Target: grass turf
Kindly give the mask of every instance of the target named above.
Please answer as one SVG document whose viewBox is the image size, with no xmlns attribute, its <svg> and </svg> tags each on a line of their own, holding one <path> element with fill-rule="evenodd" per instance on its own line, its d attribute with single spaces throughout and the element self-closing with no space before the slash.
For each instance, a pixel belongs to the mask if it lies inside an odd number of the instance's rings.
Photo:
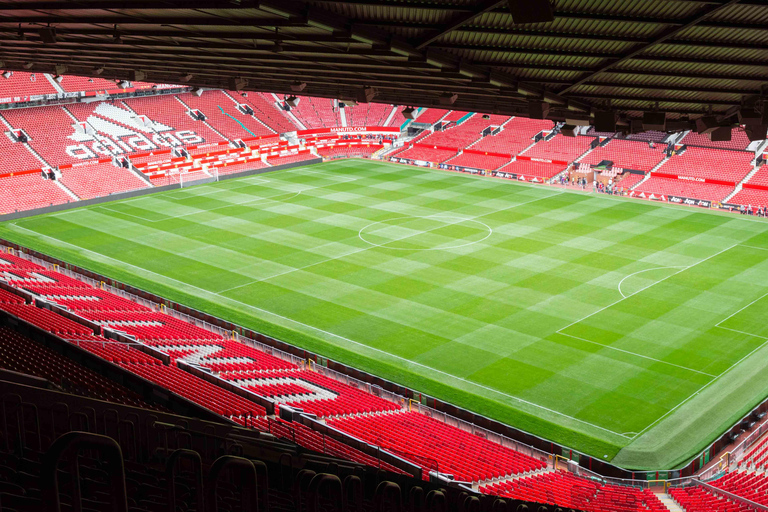
<svg viewBox="0 0 768 512">
<path fill-rule="evenodd" d="M 768 343 L 768 224 L 755 220 L 601 196 L 594 196 L 370 161 L 346 160 L 179 190 L 0 224 L 0 236 L 263 332 L 557 442 L 630 468 L 669 469 L 689 458 L 766 396 Z"/>
</svg>

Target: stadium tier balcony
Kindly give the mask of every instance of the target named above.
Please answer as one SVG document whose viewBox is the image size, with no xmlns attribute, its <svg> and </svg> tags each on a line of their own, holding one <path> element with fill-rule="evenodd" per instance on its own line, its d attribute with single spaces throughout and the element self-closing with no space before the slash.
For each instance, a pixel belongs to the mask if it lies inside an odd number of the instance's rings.
<svg viewBox="0 0 768 512">
<path fill-rule="evenodd" d="M 724 185 L 692 182 L 690 181 L 665 178 L 653 176 L 632 190 L 637 194 L 642 193 L 646 194 L 663 195 L 667 196 L 672 195 L 686 198 L 697 199 L 716 202 L 720 202 L 731 193 L 735 188 L 731 185 Z"/>
<path fill-rule="evenodd" d="M 422 466 L 425 471 L 437 471 L 455 476 L 456 480 L 475 482 L 525 473 L 545 468 L 546 462 L 499 445 L 416 412 L 401 412 L 339 418 L 328 420 L 328 424 Z"/>
<path fill-rule="evenodd" d="M 688 487 L 686 488 L 669 488 L 669 494 L 680 507 L 687 512 L 754 512 L 754 509 L 742 503 L 733 501 L 723 497 L 715 495 L 709 491 L 701 487 Z"/>
<path fill-rule="evenodd" d="M 565 170 L 567 166 L 563 164 L 559 164 L 543 162 L 539 162 L 523 159 L 519 159 L 500 168 L 497 172 L 508 174 L 514 174 L 520 177 L 524 177 L 528 180 L 534 179 L 541 180 L 548 180 L 559 174 Z"/>
<path fill-rule="evenodd" d="M 32 73 L 15 71 L 7 78 L 0 76 L 0 97 L 10 99 L 19 98 L 19 101 L 29 101 L 30 96 L 50 94 L 54 94 L 59 93 L 47 78 L 44 73 Z"/>
<path fill-rule="evenodd" d="M 66 203 L 73 199 L 52 181 L 42 179 L 39 173 L 28 174 L 28 175 L 0 177 L 0 214 L 10 213 Z"/>
<path fill-rule="evenodd" d="M 510 161 L 510 157 L 489 155 L 470 153 L 465 150 L 462 154 L 448 160 L 444 163 L 452 165 L 487 170 L 494 170 L 500 168 Z"/>
<path fill-rule="evenodd" d="M 194 120 L 188 113 L 188 109 L 173 96 L 153 96 L 140 98 L 126 99 L 122 102 L 139 115 L 145 115 L 151 120 L 172 128 L 174 132 L 185 130 L 193 132 L 203 139 L 190 144 L 196 144 L 220 142 L 225 140 L 209 128 L 202 121 Z"/>
<path fill-rule="evenodd" d="M 647 172 L 657 165 L 664 159 L 666 146 L 662 144 L 657 145 L 652 149 L 647 142 L 613 139 L 604 146 L 599 146 L 580 159 L 580 163 L 596 165 L 605 160 L 613 162 L 614 165 L 625 169 L 631 169 Z"/>
<path fill-rule="evenodd" d="M 250 92 L 245 97 L 240 93 L 233 91 L 228 91 L 231 96 L 248 105 L 254 110 L 254 115 L 277 133 L 283 133 L 297 130 L 297 128 L 285 113 L 275 105 L 274 99 L 271 96 L 267 97 L 262 93 Z"/>
<path fill-rule="evenodd" d="M 184 94 L 178 96 L 186 105 L 193 109 L 197 109 L 205 115 L 209 124 L 213 126 L 226 137 L 232 140 L 274 134 L 271 130 L 250 115 L 245 114 L 237 108 L 236 102 L 223 91 L 213 90 L 208 90 L 203 92 L 200 97 L 193 94 Z"/>
<path fill-rule="evenodd" d="M 651 142 L 658 143 L 662 143 L 670 136 L 666 132 L 651 130 L 635 134 L 628 134 L 625 139 L 631 140 Z"/>
<path fill-rule="evenodd" d="M 558 160 L 568 162 L 572 162 L 589 150 L 595 138 L 587 136 L 567 137 L 561 134 L 557 134 L 549 141 L 543 139 L 538 142 L 532 147 L 524 152 L 523 154 L 529 157 L 551 160 Z"/>
<path fill-rule="evenodd" d="M 442 120 L 449 123 L 453 122 L 454 123 L 458 121 L 469 114 L 469 112 L 451 110 Z"/>
<path fill-rule="evenodd" d="M 732 151 L 706 148 L 690 147 L 681 155 L 674 155 L 658 168 L 656 172 L 660 173 L 724 181 L 735 184 L 741 181 L 753 168 L 751 161 L 754 160 L 754 154 L 750 152 Z"/>
<path fill-rule="evenodd" d="M 60 85 L 66 92 L 88 92 L 114 90 L 119 88 L 114 81 L 96 77 L 95 78 L 67 75 L 63 75 Z"/>
<path fill-rule="evenodd" d="M 650 490 L 612 485 L 605 485 L 562 471 L 557 471 L 528 476 L 510 481 L 501 482 L 482 487 L 480 491 L 498 496 L 533 501 L 578 509 L 590 512 L 629 512 L 644 511 L 667 512 L 667 508 Z"/>
<path fill-rule="evenodd" d="M 397 158 L 402 158 L 437 163 L 443 162 L 451 158 L 456 155 L 457 151 L 453 149 L 437 149 L 430 147 L 424 147 L 420 143 L 411 148 L 397 153 Z"/>
<path fill-rule="evenodd" d="M 533 143 L 533 137 L 545 130 L 550 130 L 554 127 L 552 121 L 544 120 L 536 120 L 519 117 L 515 117 L 504 124 L 501 131 L 497 134 L 484 137 L 468 148 L 475 150 L 514 155 L 518 154 Z"/>
<path fill-rule="evenodd" d="M 505 122 L 508 118 L 504 116 L 491 115 L 489 119 L 483 119 L 483 115 L 475 114 L 458 125 L 452 126 L 445 130 L 441 131 L 437 131 L 423 140 L 424 144 L 460 149 L 464 148 L 479 140 L 482 136 L 483 130 L 490 126 L 499 126 Z M 460 119 L 467 113 L 457 112 L 451 112 L 446 118 L 447 121 L 453 118 Z"/>
<path fill-rule="evenodd" d="M 44 164 L 38 159 L 29 150 L 26 145 L 20 142 L 13 142 L 8 133 L 0 134 L 0 152 L 3 156 L 0 166 L 0 175 L 8 173 L 41 168 Z"/>
<path fill-rule="evenodd" d="M 450 112 L 448 110 L 433 108 L 428 108 L 423 110 L 414 122 L 426 124 L 433 124 L 440 120 Z M 461 113 L 457 118 L 459 118 L 466 113 Z M 402 112 L 402 108 L 398 108 L 398 112 Z M 403 121 L 405 120 L 403 117 Z"/>
<path fill-rule="evenodd" d="M 0 368 L 30 375 L 34 375 L 49 380 L 65 390 L 72 393 L 102 400 L 145 408 L 153 408 L 136 393 L 90 369 L 77 363 L 53 350 L 33 340 L 6 327 L 0 327 Z M 0 302 L 4 299 L 0 293 Z"/>
<path fill-rule="evenodd" d="M 679 143 L 691 146 L 698 146 L 710 148 L 714 148 L 738 150 L 742 150 L 746 149 L 750 142 L 745 132 L 740 129 L 733 129 L 731 141 L 711 141 L 710 136 L 706 134 L 699 134 L 693 131 L 687 134 Z"/>
<path fill-rule="evenodd" d="M 88 199 L 105 196 L 116 193 L 146 188 L 148 184 L 128 169 L 114 166 L 111 162 L 103 162 L 93 161 L 75 165 L 62 170 L 61 182 L 82 199 Z"/>
</svg>

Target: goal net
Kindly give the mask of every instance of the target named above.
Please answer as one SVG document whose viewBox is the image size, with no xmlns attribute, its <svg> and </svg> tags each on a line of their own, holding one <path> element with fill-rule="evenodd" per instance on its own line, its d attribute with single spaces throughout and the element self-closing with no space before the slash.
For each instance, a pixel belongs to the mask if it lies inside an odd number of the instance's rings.
<svg viewBox="0 0 768 512">
<path fill-rule="evenodd" d="M 177 172 L 176 178 L 181 188 L 192 186 L 192 185 L 208 183 L 219 181 L 219 175 L 216 167 L 212 167 L 211 169 L 196 169 L 185 171 Z"/>
</svg>

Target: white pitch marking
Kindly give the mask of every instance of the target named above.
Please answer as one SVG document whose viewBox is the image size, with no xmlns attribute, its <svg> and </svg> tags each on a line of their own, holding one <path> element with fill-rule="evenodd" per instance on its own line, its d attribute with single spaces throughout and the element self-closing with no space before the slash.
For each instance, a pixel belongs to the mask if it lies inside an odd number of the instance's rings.
<svg viewBox="0 0 768 512">
<path fill-rule="evenodd" d="M 709 260 L 739 245 L 738 243 L 729 247 L 707 257 L 689 266 L 684 267 L 680 270 L 639 290 L 591 313 L 561 328 L 556 332 L 558 333 L 599 313 L 621 302 L 627 298 L 631 297 L 676 275 L 684 271 Z"/>
<path fill-rule="evenodd" d="M 585 342 L 594 344 L 604 348 L 628 354 L 641 358 L 647 359 L 655 362 L 672 366 L 688 371 L 697 373 L 711 377 L 716 377 L 714 375 L 687 367 L 640 354 L 625 350 L 615 347 L 579 337 L 570 334 L 562 333 L 558 333 L 561 335 L 566 336 Z"/>
<path fill-rule="evenodd" d="M 621 280 L 618 284 L 618 290 L 621 295 L 624 299 L 628 297 L 622 292 L 621 287 L 622 283 L 627 279 L 633 276 L 646 272 L 655 270 L 675 268 L 687 268 L 689 267 L 677 266 L 665 266 L 661 267 L 658 267 L 645 269 L 628 275 L 621 279 Z"/>
<path fill-rule="evenodd" d="M 436 250 L 444 250 L 464 247 L 482 242 L 493 234 L 493 230 L 486 224 L 477 220 L 464 218 L 443 214 L 436 214 L 424 216 L 404 216 L 396 217 L 381 221 L 377 221 L 367 225 L 360 229 L 357 236 L 364 242 L 376 247 L 380 247 L 393 250 L 421 251 Z M 463 222 L 473 222 L 481 225 L 487 229 L 488 233 L 482 239 L 465 243 L 458 245 L 444 247 L 416 249 L 389 247 L 388 244 L 396 242 L 415 235 L 424 234 L 442 227 L 446 227 L 462 223 Z M 382 244 L 376 244 L 367 240 L 363 236 L 363 231 L 367 228 L 378 224 L 382 224 L 394 220 L 409 218 L 419 218 L 426 219 L 440 217 L 460 219 L 456 222 L 447 223 L 441 226 L 428 230 L 421 231 L 403 238 L 396 239 Z"/>
</svg>

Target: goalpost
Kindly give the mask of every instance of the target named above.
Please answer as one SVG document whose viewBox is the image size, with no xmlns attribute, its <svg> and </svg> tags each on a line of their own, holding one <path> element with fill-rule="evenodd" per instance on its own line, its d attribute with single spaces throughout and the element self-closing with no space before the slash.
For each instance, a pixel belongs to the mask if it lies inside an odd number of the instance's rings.
<svg viewBox="0 0 768 512">
<path fill-rule="evenodd" d="M 181 171 L 182 172 L 177 171 L 180 188 L 188 187 L 194 184 L 199 184 L 215 182 L 219 181 L 218 167 L 213 167 L 209 170 L 204 168 L 200 169 Z"/>
</svg>

